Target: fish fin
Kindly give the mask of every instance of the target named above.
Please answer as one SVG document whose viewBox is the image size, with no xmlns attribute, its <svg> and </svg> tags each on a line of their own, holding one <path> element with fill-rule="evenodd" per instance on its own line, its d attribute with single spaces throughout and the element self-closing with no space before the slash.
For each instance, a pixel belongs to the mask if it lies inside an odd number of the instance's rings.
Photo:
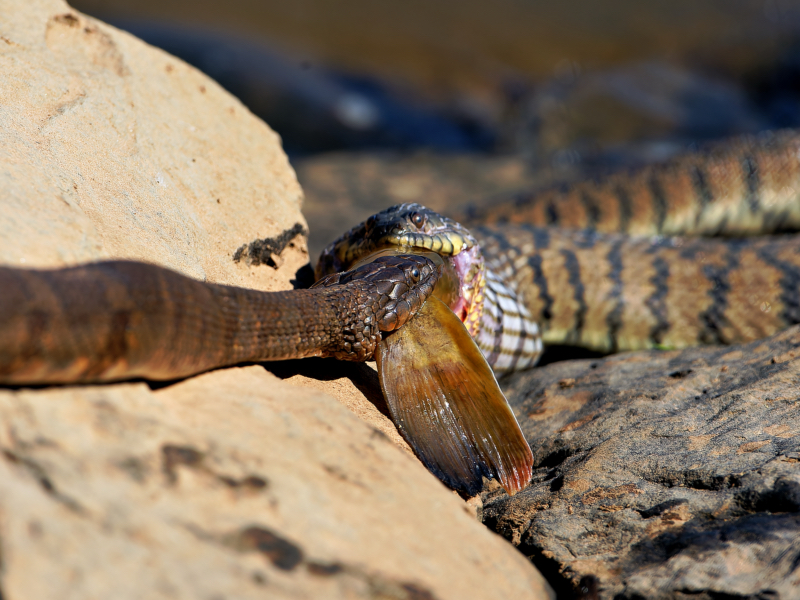
<svg viewBox="0 0 800 600">
<path fill-rule="evenodd" d="M 487 362 L 461 322 L 445 304 L 431 296 L 413 319 L 380 342 L 376 356 L 381 386 L 396 426 L 428 469 L 449 486 L 473 495 L 481 490 L 483 476 L 496 477 L 510 496 L 523 489 L 531 479 L 533 460 L 532 452 Z"/>
</svg>

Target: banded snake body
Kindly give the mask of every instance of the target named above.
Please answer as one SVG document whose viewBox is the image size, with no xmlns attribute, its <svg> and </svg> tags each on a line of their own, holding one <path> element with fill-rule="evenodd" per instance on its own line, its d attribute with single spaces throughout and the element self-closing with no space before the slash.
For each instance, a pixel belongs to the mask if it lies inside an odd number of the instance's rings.
<svg viewBox="0 0 800 600">
<path fill-rule="evenodd" d="M 265 292 L 199 282 L 159 266 L 129 261 L 111 261 L 57 270 L 0 269 L 0 383 L 12 384 L 97 382 L 136 378 L 166 380 L 181 378 L 210 369 L 248 361 L 280 360 L 318 356 L 360 361 L 371 358 L 382 333 L 401 327 L 429 297 L 438 279 L 439 268 L 424 257 L 385 257 L 355 270 L 326 277 L 313 289 L 287 292 Z"/>
<path fill-rule="evenodd" d="M 317 267 L 318 276 L 347 267 L 361 256 L 382 248 L 433 250 L 445 256 L 459 280 L 460 295 L 450 306 L 462 319 L 497 374 L 533 367 L 546 344 L 579 346 L 604 353 L 651 348 L 679 348 L 696 345 L 741 343 L 764 337 L 800 322 L 800 236 L 780 233 L 800 230 L 800 135 L 792 130 L 727 140 L 662 163 L 569 186 L 557 187 L 469 213 L 465 222 L 477 224 L 468 228 L 417 204 L 391 207 L 350 230 L 324 250 Z"/>
</svg>

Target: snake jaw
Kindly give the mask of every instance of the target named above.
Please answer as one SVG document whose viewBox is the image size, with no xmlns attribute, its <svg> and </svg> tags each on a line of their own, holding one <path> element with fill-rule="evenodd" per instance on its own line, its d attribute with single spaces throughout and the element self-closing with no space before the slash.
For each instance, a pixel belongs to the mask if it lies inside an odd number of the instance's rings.
<svg viewBox="0 0 800 600">
<path fill-rule="evenodd" d="M 328 274 L 347 269 L 354 263 L 365 256 L 386 248 L 430 250 L 444 256 L 454 256 L 476 245 L 476 240 L 468 230 L 458 223 L 418 204 L 401 204 L 389 208 L 368 218 L 367 220 L 351 229 L 324 249 L 317 264 L 316 275 L 318 279 Z"/>
<path fill-rule="evenodd" d="M 326 248 L 317 266 L 318 277 L 331 267 L 348 268 L 359 260 L 365 262 L 359 269 L 369 269 L 379 261 L 424 259 L 436 264 L 440 277 L 427 302 L 424 289 L 419 295 L 408 294 L 403 302 L 386 299 L 387 314 L 379 316 L 381 329 L 394 331 L 418 308 L 417 316 L 396 333 L 378 335 L 377 347 L 371 349 L 377 362 L 381 386 L 395 424 L 425 465 L 446 484 L 471 494 L 480 491 L 483 476 L 497 477 L 510 495 L 525 487 L 531 478 L 533 455 L 493 375 L 490 367 L 476 342 L 482 323 L 486 271 L 480 247 L 470 233 L 459 224 L 418 205 L 399 205 L 372 217 Z M 358 349 L 362 353 L 367 351 L 362 342 Z"/>
<path fill-rule="evenodd" d="M 398 253 L 435 252 L 451 265 L 458 279 L 458 298 L 448 301 L 449 306 L 459 317 L 472 335 L 477 334 L 482 316 L 484 280 L 484 267 L 482 255 L 476 240 L 468 230 L 458 223 L 423 206 L 411 203 L 394 206 L 372 216 L 346 233 L 323 250 L 316 268 L 317 279 L 334 272 L 348 269 L 360 260 L 385 250 L 393 250 Z"/>
<path fill-rule="evenodd" d="M 383 238 L 388 245 L 395 246 L 399 248 L 413 248 L 433 251 L 443 256 L 456 256 L 463 250 L 475 247 L 474 240 L 467 238 L 452 230 L 445 233 L 432 234 L 409 232 L 404 232 L 402 228 L 397 228 L 396 233 L 389 234 Z"/>
</svg>

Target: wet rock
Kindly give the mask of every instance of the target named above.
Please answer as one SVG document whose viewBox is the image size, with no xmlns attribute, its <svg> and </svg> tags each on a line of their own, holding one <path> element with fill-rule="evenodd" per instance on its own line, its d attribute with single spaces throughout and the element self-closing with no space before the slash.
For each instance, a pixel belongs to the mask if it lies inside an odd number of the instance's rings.
<svg viewBox="0 0 800 600">
<path fill-rule="evenodd" d="M 538 565 L 565 597 L 578 596 L 578 587 L 597 587 L 598 598 L 797 598 L 800 588 L 800 328 L 795 327 L 770 338 L 743 346 L 692 349 L 680 352 L 640 352 L 599 359 L 557 363 L 511 377 L 502 383 L 534 452 L 537 468 L 531 486 L 511 499 L 500 490 L 484 493 L 484 522 L 513 542 Z"/>
</svg>

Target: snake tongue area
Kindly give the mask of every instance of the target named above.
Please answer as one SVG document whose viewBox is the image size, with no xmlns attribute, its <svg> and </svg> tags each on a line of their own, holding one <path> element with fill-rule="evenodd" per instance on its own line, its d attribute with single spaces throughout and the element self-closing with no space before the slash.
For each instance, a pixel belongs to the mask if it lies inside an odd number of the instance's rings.
<svg viewBox="0 0 800 600">
<path fill-rule="evenodd" d="M 488 364 L 462 323 L 444 303 L 431 296 L 412 321 L 381 341 L 375 354 L 382 388 L 395 424 L 428 469 L 449 486 L 473 496 L 481 490 L 483 477 L 495 477 L 511 496 L 524 488 L 532 476 L 533 454 Z"/>
</svg>

